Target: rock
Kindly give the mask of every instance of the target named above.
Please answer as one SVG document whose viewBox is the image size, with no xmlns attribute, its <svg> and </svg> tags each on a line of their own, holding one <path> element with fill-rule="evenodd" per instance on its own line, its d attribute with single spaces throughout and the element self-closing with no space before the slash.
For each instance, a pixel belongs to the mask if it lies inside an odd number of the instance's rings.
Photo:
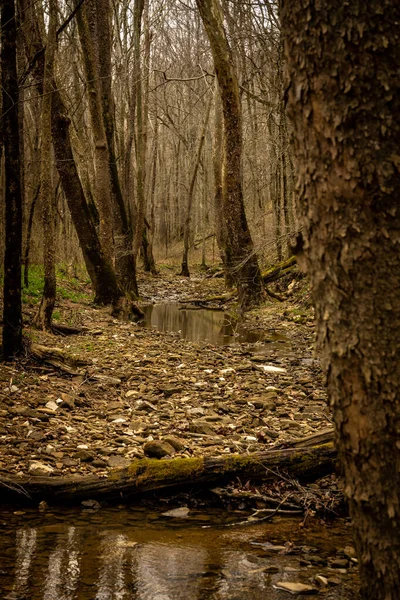
<svg viewBox="0 0 400 600">
<path fill-rule="evenodd" d="M 345 569 L 349 566 L 349 562 L 348 559 L 344 558 L 345 559 L 337 558 L 332 561 L 330 565 L 332 568 Z"/>
<path fill-rule="evenodd" d="M 100 503 L 98 501 L 91 499 L 87 500 L 85 500 L 81 502 L 81 505 L 85 508 L 87 508 L 95 510 L 99 510 L 101 507 Z"/>
<path fill-rule="evenodd" d="M 81 460 L 83 462 L 89 462 L 93 461 L 94 457 L 93 456 L 88 450 L 84 449 L 82 449 L 75 453 L 74 457 L 77 459 Z"/>
<path fill-rule="evenodd" d="M 152 440 L 154 441 L 149 441 L 144 445 L 143 449 L 145 456 L 152 458 L 160 458 L 173 455 L 175 451 L 174 447 L 169 443 L 165 441 L 159 440 Z"/>
<path fill-rule="evenodd" d="M 279 367 L 272 365 L 254 365 L 257 369 L 262 371 L 265 373 L 272 373 L 276 374 L 281 373 L 285 373 L 287 370 L 285 368 Z"/>
<path fill-rule="evenodd" d="M 171 445 L 175 450 L 179 452 L 185 449 L 185 443 L 181 440 L 173 436 L 166 436 L 163 438 L 163 442 L 164 441 Z"/>
<path fill-rule="evenodd" d="M 189 430 L 190 432 L 199 434 L 215 436 L 216 434 L 215 430 L 212 429 L 208 424 L 201 421 L 193 421 L 189 426 Z"/>
<path fill-rule="evenodd" d="M 315 580 L 316 583 L 323 587 L 327 587 L 329 584 L 329 582 L 327 578 L 321 575 L 316 575 Z"/>
<path fill-rule="evenodd" d="M 58 409 L 58 405 L 55 401 L 51 400 L 45 404 L 45 407 L 50 410 L 53 411 L 59 410 Z"/>
<path fill-rule="evenodd" d="M 344 555 L 348 558 L 351 559 L 356 558 L 356 551 L 354 547 L 350 546 L 346 546 L 343 551 Z"/>
<path fill-rule="evenodd" d="M 98 468 L 103 468 L 107 467 L 107 463 L 103 460 L 99 458 L 95 458 L 91 464 L 95 467 Z"/>
<path fill-rule="evenodd" d="M 126 458 L 122 456 L 113 455 L 108 458 L 108 466 L 112 468 L 123 468 L 129 466 L 131 462 L 130 459 Z"/>
<path fill-rule="evenodd" d="M 37 476 L 47 476 L 51 475 L 54 471 L 52 467 L 45 464 L 39 461 L 32 461 L 29 466 L 28 471 L 30 475 Z"/>
<path fill-rule="evenodd" d="M 161 514 L 164 516 L 174 518 L 187 518 L 189 514 L 190 511 L 188 507 L 185 506 L 170 510 Z"/>
<path fill-rule="evenodd" d="M 277 582 L 273 587 L 274 589 L 283 590 L 288 592 L 292 594 L 316 594 L 318 591 L 318 589 L 310 585 L 297 582 Z"/>
<path fill-rule="evenodd" d="M 61 396 L 61 403 L 59 404 L 60 408 L 63 408 L 69 410 L 73 410 L 75 407 L 75 398 L 72 396 L 68 394 L 62 393 Z"/>
<path fill-rule="evenodd" d="M 164 395 L 167 398 L 175 394 L 183 392 L 182 391 L 182 387 L 178 386 L 169 386 L 161 387 L 160 385 L 159 389 Z"/>
</svg>

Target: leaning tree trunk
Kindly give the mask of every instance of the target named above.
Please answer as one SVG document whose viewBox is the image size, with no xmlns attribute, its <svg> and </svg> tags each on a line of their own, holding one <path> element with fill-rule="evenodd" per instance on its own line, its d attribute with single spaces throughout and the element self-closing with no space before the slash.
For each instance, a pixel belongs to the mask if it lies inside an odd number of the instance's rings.
<svg viewBox="0 0 400 600">
<path fill-rule="evenodd" d="M 111 264 L 107 259 L 102 249 L 87 201 L 84 192 L 73 155 L 69 130 L 70 122 L 64 103 L 55 81 L 53 80 L 52 108 L 51 112 L 53 145 L 56 165 L 74 225 L 77 233 L 86 267 L 95 293 L 95 302 L 104 305 L 118 302 L 123 295 Z M 33 68 L 33 74 L 38 93 L 42 95 L 42 85 L 44 73 L 44 56 L 42 52 L 42 40 L 34 5 L 27 0 L 20 0 L 21 9 L 26 16 L 22 29 L 26 55 Z"/>
<path fill-rule="evenodd" d="M 316 307 L 317 329 L 337 434 L 337 445 L 344 472 L 345 492 L 349 499 L 360 565 L 362 596 L 365 600 L 398 600 L 400 596 L 400 445 L 399 438 L 400 416 L 400 301 L 400 212 L 398 195 L 400 187 L 400 77 L 400 41 L 399 36 L 400 4 L 391 0 L 342 2 L 338 0 L 283 0 L 281 14 L 289 79 L 288 95 L 291 117 L 294 123 L 299 176 L 298 192 L 301 200 L 305 263 L 311 279 Z"/>
<path fill-rule="evenodd" d="M 17 60 L 16 45 L 17 37 L 14 0 L 4 0 L 1 4 L 1 71 L 2 93 L 2 136 L 5 158 L 5 233 L 6 243 L 4 261 L 4 297 L 2 342 L 3 346 L 3 356 L 7 361 L 22 350 L 22 316 L 21 293 L 22 222 L 22 198 L 20 182 L 20 173 L 18 101 L 19 97 L 17 70 Z"/>
<path fill-rule="evenodd" d="M 56 201 L 53 186 L 51 153 L 52 155 L 51 111 L 53 87 L 53 68 L 56 45 L 56 5 L 54 0 L 49 1 L 49 23 L 46 48 L 43 87 L 42 110 L 41 126 L 42 132 L 40 175 L 40 192 L 42 213 L 43 233 L 44 288 L 36 320 L 36 326 L 43 330 L 51 331 L 51 323 L 56 297 L 55 242 L 55 225 Z"/>
<path fill-rule="evenodd" d="M 247 221 L 244 208 L 242 184 L 242 123 L 241 106 L 238 82 L 230 48 L 223 25 L 223 18 L 218 0 L 196 0 L 201 17 L 209 39 L 218 81 L 222 104 L 224 129 L 223 165 L 222 186 L 222 201 L 223 213 L 226 224 L 226 256 L 227 264 L 236 283 L 240 305 L 244 310 L 261 303 L 264 298 L 264 290 L 259 267 Z"/>
</svg>

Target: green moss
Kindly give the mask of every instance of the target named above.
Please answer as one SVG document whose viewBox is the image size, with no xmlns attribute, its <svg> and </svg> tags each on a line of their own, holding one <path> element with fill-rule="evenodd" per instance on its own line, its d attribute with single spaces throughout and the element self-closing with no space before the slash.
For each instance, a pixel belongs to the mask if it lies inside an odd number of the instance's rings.
<svg viewBox="0 0 400 600">
<path fill-rule="evenodd" d="M 142 459 L 133 461 L 127 468 L 113 471 L 109 474 L 109 479 L 116 480 L 125 478 L 132 479 L 136 479 L 136 485 L 144 487 L 148 484 L 171 480 L 178 482 L 182 480 L 187 481 L 194 479 L 202 473 L 204 462 L 202 458 L 177 458 L 172 460 Z"/>
</svg>

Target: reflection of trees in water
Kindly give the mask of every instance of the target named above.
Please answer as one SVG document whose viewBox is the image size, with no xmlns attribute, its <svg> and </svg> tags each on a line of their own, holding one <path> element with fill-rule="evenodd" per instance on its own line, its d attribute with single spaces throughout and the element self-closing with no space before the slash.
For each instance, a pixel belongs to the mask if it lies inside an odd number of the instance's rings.
<svg viewBox="0 0 400 600">
<path fill-rule="evenodd" d="M 136 548 L 131 546 L 126 535 L 122 534 L 106 532 L 103 537 L 100 548 L 101 548 L 99 570 L 97 582 L 97 592 L 94 600 L 124 600 L 131 597 L 134 587 L 133 583 L 135 579 L 134 570 Z M 127 567 L 132 563 L 131 568 Z"/>
<path fill-rule="evenodd" d="M 200 593 L 202 578 L 204 572 L 207 556 L 206 550 L 202 548 L 184 547 L 150 543 L 145 545 L 138 549 L 137 576 L 137 600 L 199 600 L 201 597 Z"/>
<path fill-rule="evenodd" d="M 162 304 L 145 307 L 146 323 L 162 331 L 180 332 L 182 338 L 192 341 L 207 341 L 213 343 L 221 343 L 221 323 L 226 330 L 222 335 L 232 335 L 232 328 L 230 319 L 221 312 L 223 311 L 179 309 L 178 305 L 166 304 Z"/>
<path fill-rule="evenodd" d="M 243 551 L 223 550 L 212 534 L 201 536 L 195 531 L 189 544 L 182 543 L 177 539 L 175 544 L 147 540 L 146 532 L 141 531 L 138 545 L 127 534 L 119 531 L 90 529 L 60 526 L 59 531 L 42 529 L 21 529 L 17 531 L 14 590 L 15 598 L 28 598 L 32 600 L 122 600 L 224 600 L 228 598 L 239 600 L 265 598 L 267 577 L 257 565 L 249 561 Z"/>
<path fill-rule="evenodd" d="M 16 536 L 16 550 L 15 573 L 15 578 L 14 591 L 17 596 L 23 595 L 28 582 L 32 560 L 36 551 L 37 533 L 36 529 L 32 528 L 28 529 L 18 529 Z"/>
<path fill-rule="evenodd" d="M 58 542 L 55 549 L 50 553 L 48 564 L 48 571 L 44 585 L 43 600 L 74 600 L 80 577 L 79 550 L 80 542 L 76 527 L 68 527 L 67 532 L 58 536 Z"/>
</svg>

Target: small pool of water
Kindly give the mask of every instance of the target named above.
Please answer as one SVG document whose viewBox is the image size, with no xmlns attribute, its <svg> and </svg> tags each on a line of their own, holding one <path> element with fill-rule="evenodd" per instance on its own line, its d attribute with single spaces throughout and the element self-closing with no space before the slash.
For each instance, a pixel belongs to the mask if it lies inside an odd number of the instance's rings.
<svg viewBox="0 0 400 600">
<path fill-rule="evenodd" d="M 217 345 L 229 345 L 235 343 L 255 343 L 264 341 L 275 342 L 285 342 L 285 337 L 272 331 L 257 330 L 251 331 L 247 330 L 242 323 L 230 315 L 222 311 L 203 309 L 190 309 L 175 303 L 164 303 L 145 306 L 143 310 L 145 314 L 143 326 L 156 328 L 161 331 L 178 333 L 182 339 L 197 342 L 206 342 Z"/>
<path fill-rule="evenodd" d="M 17 511 L 0 509 L 0 599 L 5 600 L 265 600 L 284 600 L 288 593 L 273 589 L 273 584 L 279 581 L 298 581 L 309 584 L 317 573 L 332 575 L 325 567 L 304 567 L 301 563 L 301 553 L 287 554 L 269 550 L 268 544 L 284 544 L 290 540 L 297 546 L 315 547 L 302 553 L 317 550 L 319 557 L 327 557 L 347 545 L 351 545 L 351 531 L 347 522 L 338 520 L 329 528 L 314 521 L 309 528 L 302 528 L 300 521 L 275 518 L 273 522 L 248 526 L 227 526 L 233 517 L 214 509 L 206 513 L 191 512 L 188 519 L 172 519 L 144 509 L 120 507 L 92 511 L 76 509 L 50 510 L 44 513 L 28 509 Z M 341 582 L 325 598 L 348 599 L 357 582 L 356 573 L 341 574 Z"/>
</svg>

